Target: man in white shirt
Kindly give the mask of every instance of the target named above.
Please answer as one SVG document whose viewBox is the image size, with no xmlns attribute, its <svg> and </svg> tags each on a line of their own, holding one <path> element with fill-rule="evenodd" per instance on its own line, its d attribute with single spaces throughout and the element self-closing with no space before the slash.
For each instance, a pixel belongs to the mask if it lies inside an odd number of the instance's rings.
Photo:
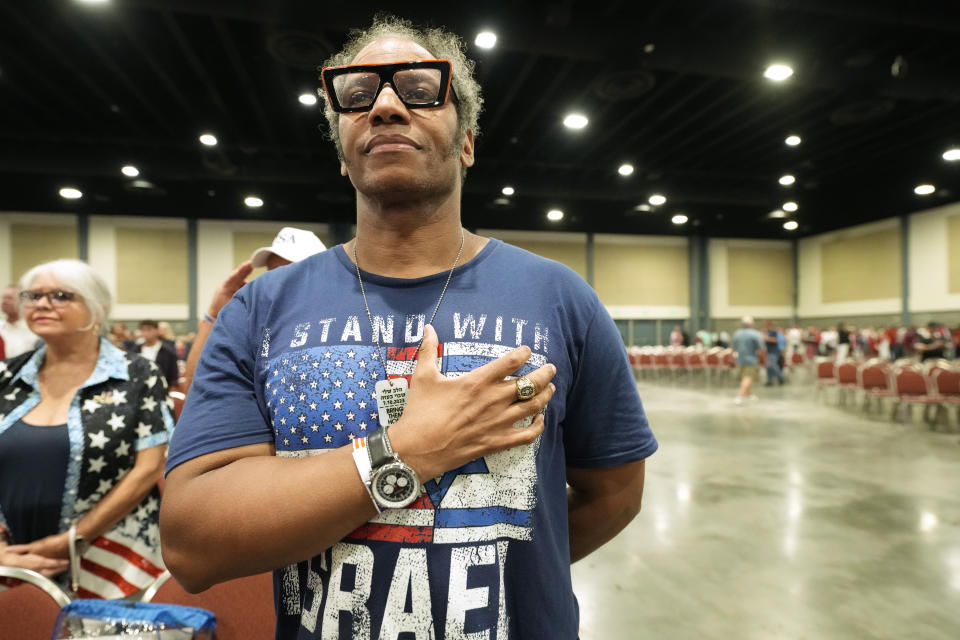
<svg viewBox="0 0 960 640">
<path fill-rule="evenodd" d="M 0 338 L 2 338 L 5 349 L 5 357 L 11 358 L 33 349 L 39 338 L 29 330 L 24 319 L 20 316 L 19 289 L 14 286 L 10 286 L 4 290 L 2 298 L 2 317 L 0 317 Z"/>
</svg>

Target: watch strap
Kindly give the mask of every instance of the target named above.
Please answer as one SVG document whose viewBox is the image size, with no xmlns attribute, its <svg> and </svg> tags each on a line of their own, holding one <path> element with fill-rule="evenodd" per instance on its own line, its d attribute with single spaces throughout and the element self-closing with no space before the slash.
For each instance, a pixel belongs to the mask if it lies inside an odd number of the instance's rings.
<svg viewBox="0 0 960 640">
<path fill-rule="evenodd" d="M 394 453 L 390 445 L 389 439 L 386 433 L 386 427 L 382 427 L 375 430 L 368 435 L 366 439 L 366 448 L 369 455 L 370 466 L 373 471 L 382 466 L 394 460 Z"/>
<path fill-rule="evenodd" d="M 378 513 L 382 512 L 381 508 L 374 497 L 371 490 L 372 472 L 370 464 L 369 455 L 366 444 L 367 439 L 363 438 L 356 438 L 353 442 L 353 448 L 352 455 L 360 477 L 363 484 L 370 498 Z"/>
</svg>

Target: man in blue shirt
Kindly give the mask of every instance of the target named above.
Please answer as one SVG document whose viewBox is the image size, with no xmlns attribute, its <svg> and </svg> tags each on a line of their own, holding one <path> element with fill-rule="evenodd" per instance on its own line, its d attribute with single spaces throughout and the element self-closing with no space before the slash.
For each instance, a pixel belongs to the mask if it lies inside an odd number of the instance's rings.
<svg viewBox="0 0 960 640">
<path fill-rule="evenodd" d="M 746 316 L 741 319 L 741 328 L 735 332 L 732 339 L 733 347 L 736 352 L 741 382 L 735 402 L 741 404 L 748 400 L 757 400 L 756 396 L 752 394 L 752 384 L 759 371 L 759 358 L 758 353 L 763 347 L 763 339 L 761 335 L 754 327 L 754 321 L 752 317 Z"/>
<path fill-rule="evenodd" d="M 238 576 L 273 570 L 279 638 L 577 638 L 579 621 L 568 565 L 597 549 L 625 526 L 640 509 L 645 460 L 658 446 L 647 424 L 617 328 L 591 288 L 567 267 L 461 228 L 461 184 L 473 160 L 481 93 L 459 39 L 441 30 L 422 30 L 388 17 L 354 38 L 323 70 L 328 118 L 342 167 L 357 193 L 357 235 L 352 241 L 270 273 L 241 289 L 217 317 L 171 446 L 162 518 L 165 561 L 179 581 L 194 592 Z"/>
</svg>

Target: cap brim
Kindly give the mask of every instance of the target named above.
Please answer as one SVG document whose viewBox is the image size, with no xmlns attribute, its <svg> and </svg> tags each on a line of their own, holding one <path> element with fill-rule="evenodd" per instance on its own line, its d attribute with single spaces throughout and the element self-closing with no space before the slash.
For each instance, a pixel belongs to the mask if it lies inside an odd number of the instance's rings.
<svg viewBox="0 0 960 640">
<path fill-rule="evenodd" d="M 256 250 L 251 256 L 250 261 L 253 267 L 257 268 L 266 266 L 266 263 L 270 254 L 274 253 L 272 247 L 262 247 Z"/>
</svg>

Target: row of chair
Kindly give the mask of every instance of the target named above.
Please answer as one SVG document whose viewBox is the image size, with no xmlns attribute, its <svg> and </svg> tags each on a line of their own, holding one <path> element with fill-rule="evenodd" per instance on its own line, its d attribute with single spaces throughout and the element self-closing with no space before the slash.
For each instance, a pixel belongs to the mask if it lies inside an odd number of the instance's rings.
<svg viewBox="0 0 960 640">
<path fill-rule="evenodd" d="M 734 350 L 730 348 L 713 347 L 705 349 L 701 347 L 631 347 L 627 349 L 631 365 L 638 378 L 654 378 L 659 379 L 668 376 L 674 379 L 684 376 L 700 375 L 708 382 L 728 379 L 737 366 L 737 359 Z M 804 369 L 809 367 L 809 362 L 801 352 L 795 352 L 788 359 L 787 366 Z M 764 349 L 758 353 L 761 370 L 767 363 L 767 354 Z"/>
<path fill-rule="evenodd" d="M 851 360 L 840 361 L 820 360 L 816 362 L 816 395 L 823 395 L 832 390 L 839 404 L 845 404 L 848 399 L 860 396 L 864 412 L 870 412 L 875 405 L 880 410 L 884 401 L 888 399 L 892 402 L 891 418 L 896 419 L 902 408 L 917 405 L 924 406 L 923 416 L 926 422 L 934 424 L 946 413 L 949 407 L 960 408 L 960 370 L 946 360 L 934 360 L 922 365 L 911 360 L 903 360 L 892 363 L 876 358 L 862 362 Z"/>
</svg>

